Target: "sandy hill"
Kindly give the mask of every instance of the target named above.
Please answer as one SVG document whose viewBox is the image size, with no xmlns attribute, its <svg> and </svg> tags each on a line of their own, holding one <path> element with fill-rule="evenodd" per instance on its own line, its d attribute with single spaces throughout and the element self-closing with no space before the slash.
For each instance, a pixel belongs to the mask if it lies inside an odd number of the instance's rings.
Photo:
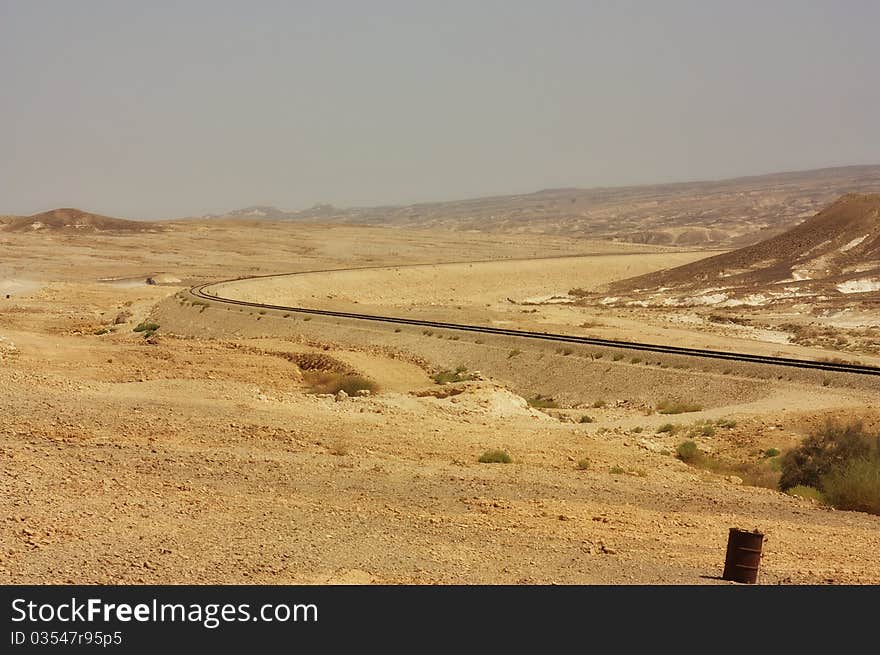
<svg viewBox="0 0 880 655">
<path fill-rule="evenodd" d="M 266 206 L 249 207 L 222 215 L 227 218 L 329 222 L 524 234 L 548 234 L 681 247 L 738 248 L 776 235 L 797 224 L 845 193 L 880 193 L 880 166 L 853 166 L 773 174 L 714 181 L 590 189 L 572 188 L 548 189 L 531 193 L 394 206 L 340 208 L 324 204 L 300 211 L 288 211 Z"/>
<path fill-rule="evenodd" d="M 756 305 L 800 299 L 821 301 L 847 296 L 854 300 L 874 299 L 880 297 L 880 195 L 848 194 L 788 231 L 755 244 L 679 267 L 622 281 L 611 286 L 605 304 L 660 305 Z"/>
<path fill-rule="evenodd" d="M 9 232 L 69 232 L 88 233 L 151 232 L 160 231 L 161 227 L 154 223 L 142 221 L 137 221 L 108 217 L 87 212 L 73 208 L 60 208 L 28 216 L 9 217 L 8 221 L 4 223 L 0 222 L 0 229 Z"/>
</svg>

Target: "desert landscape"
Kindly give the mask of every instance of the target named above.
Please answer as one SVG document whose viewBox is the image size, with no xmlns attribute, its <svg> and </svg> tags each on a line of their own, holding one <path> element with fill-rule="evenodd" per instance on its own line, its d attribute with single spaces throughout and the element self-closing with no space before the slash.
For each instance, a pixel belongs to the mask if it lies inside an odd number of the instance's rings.
<svg viewBox="0 0 880 655">
<path fill-rule="evenodd" d="M 880 166 L 862 166 L 688 184 L 612 189 L 561 189 L 520 196 L 407 206 L 286 212 L 266 207 L 169 220 L 133 221 L 66 208 L 0 221 L 0 583 L 256 583 L 719 584 L 728 528 L 758 529 L 766 534 L 760 584 L 879 584 L 877 496 L 841 493 L 842 467 L 806 471 L 804 445 L 819 437 L 847 439 L 857 462 L 874 462 L 864 487 L 877 493 L 880 386 L 880 329 Z M 815 368 L 645 350 L 627 344 L 656 344 L 840 365 Z M 588 339 L 568 342 L 516 336 L 510 330 Z M 458 329 L 447 325 L 506 329 L 506 333 Z"/>
</svg>

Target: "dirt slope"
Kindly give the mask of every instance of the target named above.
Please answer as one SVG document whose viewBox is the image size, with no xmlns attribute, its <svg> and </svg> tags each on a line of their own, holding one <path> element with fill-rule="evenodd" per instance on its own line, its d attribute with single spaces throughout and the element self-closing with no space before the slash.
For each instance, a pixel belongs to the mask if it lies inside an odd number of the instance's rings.
<svg viewBox="0 0 880 655">
<path fill-rule="evenodd" d="M 876 300 L 880 291 L 880 194 L 848 194 L 797 226 L 779 235 L 750 246 L 674 268 L 629 279 L 610 285 L 609 293 L 642 297 L 668 305 L 677 305 L 690 299 L 690 304 L 731 306 L 739 304 L 763 304 L 800 298 L 810 298 L 820 301 L 849 296 L 848 300 Z"/>
</svg>

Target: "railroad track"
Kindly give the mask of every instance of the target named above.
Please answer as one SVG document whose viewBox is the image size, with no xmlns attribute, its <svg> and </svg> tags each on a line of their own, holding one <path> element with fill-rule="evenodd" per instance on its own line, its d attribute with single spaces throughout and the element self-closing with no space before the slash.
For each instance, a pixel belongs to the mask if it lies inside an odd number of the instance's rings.
<svg viewBox="0 0 880 655">
<path fill-rule="evenodd" d="M 494 335 L 515 337 L 574 344 L 616 348 L 654 353 L 679 355 L 710 359 L 788 367 L 864 375 L 880 376 L 880 367 L 857 364 L 811 360 L 672 346 L 648 343 L 605 339 L 475 325 L 453 323 L 398 317 L 266 304 L 227 298 L 207 292 L 208 287 L 244 280 L 291 276 L 309 273 L 337 272 L 383 268 L 387 266 L 369 266 L 360 268 L 330 269 L 276 275 L 264 275 L 206 283 L 192 287 L 189 293 L 201 299 L 220 303 L 264 309 L 400 325 L 406 325 Z"/>
</svg>

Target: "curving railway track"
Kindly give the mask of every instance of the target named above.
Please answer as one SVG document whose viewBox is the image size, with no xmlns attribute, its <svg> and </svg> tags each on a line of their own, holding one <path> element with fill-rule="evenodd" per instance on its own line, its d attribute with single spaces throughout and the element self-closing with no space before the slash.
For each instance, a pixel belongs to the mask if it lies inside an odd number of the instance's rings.
<svg viewBox="0 0 880 655">
<path fill-rule="evenodd" d="M 370 266 L 355 268 L 315 270 L 284 274 L 264 275 L 205 283 L 191 288 L 190 293 L 200 299 L 220 303 L 263 309 L 391 324 L 444 329 L 583 345 L 618 348 L 630 350 L 741 362 L 864 375 L 880 376 L 880 367 L 851 363 L 822 361 L 683 347 L 540 332 L 389 316 L 285 306 L 246 301 L 223 297 L 208 290 L 214 286 L 241 281 L 327 272 L 338 272 L 384 268 L 388 266 Z"/>
</svg>

